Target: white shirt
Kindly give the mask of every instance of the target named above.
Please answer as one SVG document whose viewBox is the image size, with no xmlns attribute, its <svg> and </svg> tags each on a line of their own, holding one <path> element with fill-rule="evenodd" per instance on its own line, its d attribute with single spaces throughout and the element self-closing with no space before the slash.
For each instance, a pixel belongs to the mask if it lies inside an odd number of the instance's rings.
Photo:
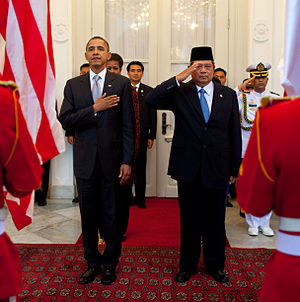
<svg viewBox="0 0 300 302">
<path fill-rule="evenodd" d="M 103 93 L 103 89 L 106 75 L 107 71 L 107 69 L 105 68 L 98 74 L 100 78 L 98 81 L 98 84 L 100 88 L 101 96 Z M 95 82 L 94 76 L 95 78 L 96 73 L 95 73 L 90 69 L 89 75 L 90 73 L 90 77 L 91 91 L 93 86 Z"/>
<path fill-rule="evenodd" d="M 246 111 L 247 119 L 251 121 L 254 121 L 257 109 L 261 104 L 261 98 L 268 96 L 277 97 L 279 96 L 269 91 L 265 91 L 261 93 L 259 93 L 253 90 L 253 91 L 249 93 L 245 93 L 245 94 L 247 98 L 246 107 Z M 238 96 L 239 110 L 242 117 L 242 126 L 247 127 L 252 127 L 254 123 L 248 123 L 245 119 L 244 114 L 245 110 L 245 106 L 243 100 L 243 95 L 242 93 Z M 242 158 L 244 157 L 250 136 L 252 130 L 248 131 L 243 129 L 241 129 L 242 137 Z"/>
<path fill-rule="evenodd" d="M 131 83 L 131 85 L 132 87 L 136 87 L 136 92 L 138 92 L 140 84 L 140 81 L 138 84 L 134 85 Z"/>
<path fill-rule="evenodd" d="M 205 93 L 204 95 L 207 102 L 208 108 L 209 108 L 209 112 L 211 113 L 212 103 L 213 99 L 214 85 L 212 81 L 209 84 L 203 87 L 196 85 L 199 99 L 200 102 L 200 94 L 199 92 L 202 87 L 205 91 Z"/>
</svg>

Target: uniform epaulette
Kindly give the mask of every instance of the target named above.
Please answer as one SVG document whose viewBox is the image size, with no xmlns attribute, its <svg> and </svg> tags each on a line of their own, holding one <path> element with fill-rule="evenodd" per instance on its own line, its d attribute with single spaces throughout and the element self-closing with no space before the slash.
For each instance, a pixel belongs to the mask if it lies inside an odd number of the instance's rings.
<svg viewBox="0 0 300 302">
<path fill-rule="evenodd" d="M 261 107 L 266 108 L 283 102 L 288 101 L 294 99 L 290 97 L 274 98 L 273 98 L 269 96 L 266 97 L 263 97 L 261 100 Z"/>
<path fill-rule="evenodd" d="M 12 81 L 0 81 L 0 86 L 4 86 L 13 88 L 14 89 L 18 87 L 16 83 Z"/>
</svg>

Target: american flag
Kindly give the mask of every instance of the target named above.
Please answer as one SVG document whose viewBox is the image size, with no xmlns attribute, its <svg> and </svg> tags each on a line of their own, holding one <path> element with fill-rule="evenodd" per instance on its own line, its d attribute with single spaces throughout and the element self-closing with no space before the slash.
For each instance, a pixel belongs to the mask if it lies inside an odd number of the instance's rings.
<svg viewBox="0 0 300 302">
<path fill-rule="evenodd" d="M 31 135 L 42 163 L 49 160 L 65 150 L 65 144 L 63 132 L 60 124 L 57 119 L 55 107 L 56 107 L 55 92 L 55 73 L 52 43 L 50 16 L 50 0 L 0 0 L 0 72 L 4 80 L 12 80 L 16 82 L 19 88 L 20 96 L 19 100 L 23 114 L 26 120 L 28 129 Z M 6 197 L 6 201 L 11 212 L 12 216 L 17 228 L 20 229 L 30 223 L 33 212 L 33 197 L 21 199 L 15 198 L 8 193 Z M 25 214 L 23 219 L 21 213 Z"/>
</svg>

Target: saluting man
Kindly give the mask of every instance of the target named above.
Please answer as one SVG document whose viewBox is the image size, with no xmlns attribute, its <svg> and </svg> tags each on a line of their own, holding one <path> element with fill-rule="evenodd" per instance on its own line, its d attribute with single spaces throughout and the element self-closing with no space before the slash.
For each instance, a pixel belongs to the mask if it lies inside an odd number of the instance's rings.
<svg viewBox="0 0 300 302">
<path fill-rule="evenodd" d="M 175 128 L 170 157 L 168 173 L 172 178 L 178 181 L 178 190 L 181 230 L 180 271 L 175 277 L 176 282 L 186 282 L 196 273 L 201 251 L 201 237 L 203 241 L 203 256 L 206 273 L 210 275 L 218 282 L 227 282 L 228 278 L 224 270 L 225 260 L 225 211 L 226 189 L 229 183 L 235 183 L 241 156 L 241 136 L 237 98 L 234 90 L 212 81 L 214 69 L 214 61 L 211 46 L 193 47 L 191 53 L 190 66 L 177 75 L 162 83 L 148 93 L 146 101 L 156 109 L 172 110 L 175 116 Z M 192 80 L 184 82 L 191 75 Z"/>
<path fill-rule="evenodd" d="M 260 105 L 261 98 L 268 96 L 274 97 L 278 97 L 278 94 L 265 90 L 268 82 L 268 71 L 271 67 L 270 63 L 259 62 L 259 63 L 250 65 L 245 71 L 250 72 L 251 81 L 253 86 L 253 91 L 245 94 L 244 89 L 246 89 L 246 85 L 249 85 L 249 81 L 244 82 L 239 88 L 243 91 L 238 97 L 239 104 L 242 137 L 242 158 L 244 157 L 250 136 L 253 125 L 253 123 L 257 110 Z M 249 226 L 248 231 L 249 236 L 257 236 L 261 231 L 264 236 L 274 236 L 274 232 L 270 227 L 270 220 L 272 213 L 272 211 L 261 217 L 256 217 L 250 214 L 246 213 L 246 220 Z"/>
</svg>

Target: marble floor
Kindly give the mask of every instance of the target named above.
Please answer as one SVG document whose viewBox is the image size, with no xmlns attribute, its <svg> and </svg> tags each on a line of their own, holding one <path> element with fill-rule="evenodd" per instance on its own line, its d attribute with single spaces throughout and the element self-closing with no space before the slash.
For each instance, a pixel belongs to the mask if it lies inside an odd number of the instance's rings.
<svg viewBox="0 0 300 302">
<path fill-rule="evenodd" d="M 14 243 L 26 243 L 35 244 L 40 243 L 44 244 L 51 243 L 65 243 L 72 244 L 76 242 L 81 233 L 80 216 L 78 204 L 73 204 L 70 199 L 51 199 L 46 206 L 42 207 L 35 205 L 33 223 L 20 231 L 18 232 L 9 216 L 5 222 L 6 231 Z M 227 236 L 230 243 L 231 247 L 250 248 L 269 248 L 274 249 L 276 245 L 276 236 L 272 237 L 266 237 L 260 234 L 256 237 L 252 237 L 247 234 L 247 225 L 245 219 L 239 216 L 239 209 L 235 200 L 232 200 L 233 208 L 227 208 L 226 215 L 226 224 Z M 279 221 L 278 217 L 273 213 L 271 220 L 271 226 L 274 230 L 278 230 Z"/>
</svg>

